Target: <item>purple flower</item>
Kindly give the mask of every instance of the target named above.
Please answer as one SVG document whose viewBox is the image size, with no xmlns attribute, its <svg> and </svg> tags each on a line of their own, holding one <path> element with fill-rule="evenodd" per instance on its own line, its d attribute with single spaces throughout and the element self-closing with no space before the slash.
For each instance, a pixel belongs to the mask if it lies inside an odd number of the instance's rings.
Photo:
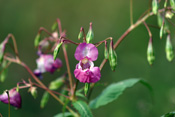
<svg viewBox="0 0 175 117">
<path fill-rule="evenodd" d="M 77 61 L 78 59 L 79 63 L 76 65 L 76 69 L 74 70 L 74 74 L 77 79 L 81 82 L 86 83 L 94 83 L 100 80 L 101 75 L 99 67 L 94 67 L 94 65 L 93 61 L 97 60 L 98 56 L 98 49 L 92 44 L 82 43 L 76 48 L 75 55 L 74 55 Z"/>
<path fill-rule="evenodd" d="M 36 60 L 37 66 L 37 68 L 34 72 L 35 75 L 37 76 L 41 76 L 42 73 L 47 72 L 53 73 L 58 69 L 62 67 L 62 61 L 61 60 L 57 58 L 58 59 L 54 60 L 52 55 L 46 54 L 48 55 L 44 54 L 41 54 L 39 58 Z"/>
<path fill-rule="evenodd" d="M 21 108 L 21 98 L 20 94 L 15 90 L 17 89 L 13 89 L 9 90 L 10 104 L 11 105 L 18 108 Z M 8 98 L 8 96 L 6 92 L 5 92 L 1 95 L 0 96 L 0 101 L 7 104 L 9 103 Z"/>
</svg>

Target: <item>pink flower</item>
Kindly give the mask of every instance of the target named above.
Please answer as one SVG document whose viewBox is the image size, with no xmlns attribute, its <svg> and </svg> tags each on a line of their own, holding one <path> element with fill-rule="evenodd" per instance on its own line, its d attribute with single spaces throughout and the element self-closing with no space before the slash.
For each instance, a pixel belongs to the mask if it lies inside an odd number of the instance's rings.
<svg viewBox="0 0 175 117">
<path fill-rule="evenodd" d="M 11 105 L 18 108 L 21 108 L 21 98 L 20 94 L 15 90 L 17 89 L 13 89 L 9 90 L 10 104 Z M 0 96 L 0 101 L 7 104 L 9 103 L 8 98 L 8 96 L 6 92 L 5 92 L 1 95 Z"/>
<path fill-rule="evenodd" d="M 58 59 L 54 60 L 52 55 L 46 54 L 41 54 L 40 57 L 36 60 L 37 66 L 37 68 L 34 72 L 35 75 L 37 76 L 41 76 L 42 73 L 47 72 L 53 73 L 58 69 L 62 67 L 62 61 L 61 60 L 57 58 Z"/>
<path fill-rule="evenodd" d="M 82 43 L 76 48 L 75 55 L 74 55 L 77 61 L 78 59 L 79 63 L 76 65 L 76 69 L 74 70 L 74 74 L 77 79 L 81 82 L 86 83 L 94 83 L 100 80 L 101 75 L 99 67 L 94 67 L 94 65 L 93 61 L 97 60 L 98 56 L 98 49 L 92 44 Z"/>
</svg>

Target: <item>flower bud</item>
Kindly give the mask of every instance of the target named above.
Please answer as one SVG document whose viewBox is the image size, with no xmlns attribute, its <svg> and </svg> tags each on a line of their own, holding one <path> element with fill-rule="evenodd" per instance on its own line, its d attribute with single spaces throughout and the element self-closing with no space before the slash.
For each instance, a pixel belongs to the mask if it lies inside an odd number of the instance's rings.
<svg viewBox="0 0 175 117">
<path fill-rule="evenodd" d="M 62 78 L 58 78 L 50 83 L 49 88 L 51 90 L 56 90 L 62 86 L 64 82 L 64 77 L 60 77 Z"/>
<path fill-rule="evenodd" d="M 170 34 L 168 34 L 167 37 L 165 49 L 166 55 L 166 57 L 168 61 L 172 61 L 174 57 L 173 48 L 170 37 Z"/>
<path fill-rule="evenodd" d="M 85 83 L 84 91 L 85 95 L 86 96 L 88 92 L 90 87 L 90 83 Z"/>
<path fill-rule="evenodd" d="M 166 11 L 165 17 L 171 19 L 173 19 L 171 18 L 175 15 L 170 11 L 168 11 L 170 10 Z"/>
<path fill-rule="evenodd" d="M 152 12 L 155 14 L 157 14 L 158 8 L 158 1 L 156 0 L 152 0 Z"/>
<path fill-rule="evenodd" d="M 39 44 L 40 40 L 40 37 L 41 39 L 40 33 L 38 33 L 35 38 L 34 44 L 36 48 Z"/>
<path fill-rule="evenodd" d="M 81 27 L 78 37 L 78 41 L 79 40 L 83 37 L 83 27 Z"/>
<path fill-rule="evenodd" d="M 173 10 L 175 10 L 175 0 L 170 0 L 170 4 Z"/>
<path fill-rule="evenodd" d="M 107 47 L 107 41 L 105 41 L 105 45 L 104 54 L 105 59 L 108 59 L 109 55 Z"/>
<path fill-rule="evenodd" d="M 90 24 L 89 30 L 86 37 L 86 41 L 87 43 L 91 43 L 94 37 L 94 34 L 92 28 L 92 21 Z"/>
<path fill-rule="evenodd" d="M 152 65 L 155 59 L 153 48 L 152 43 L 152 39 L 151 37 L 148 44 L 147 53 L 147 59 L 150 65 Z"/>
<path fill-rule="evenodd" d="M 54 59 L 55 61 L 57 57 L 61 47 L 63 43 L 64 42 L 62 42 L 58 44 L 54 50 Z"/>
<path fill-rule="evenodd" d="M 13 89 L 9 90 L 9 91 L 10 105 L 15 106 L 13 107 L 21 108 L 21 98 L 20 94 L 15 90 L 17 89 Z M 5 91 L 1 96 L 0 94 L 0 101 L 7 104 L 9 103 L 8 99 L 8 95 Z"/>
<path fill-rule="evenodd" d="M 42 97 L 40 105 L 41 109 L 42 107 L 43 109 L 48 102 L 50 96 L 48 92 L 46 91 L 45 91 Z"/>
<path fill-rule="evenodd" d="M 116 54 L 114 49 L 113 48 L 113 41 L 111 41 L 109 51 L 109 61 L 112 71 L 115 71 L 116 65 L 117 67 L 117 54 Z"/>
<path fill-rule="evenodd" d="M 31 91 L 31 95 L 36 99 L 37 95 L 37 90 L 36 89 L 38 88 L 34 87 L 31 87 L 29 90 L 30 93 Z"/>
</svg>

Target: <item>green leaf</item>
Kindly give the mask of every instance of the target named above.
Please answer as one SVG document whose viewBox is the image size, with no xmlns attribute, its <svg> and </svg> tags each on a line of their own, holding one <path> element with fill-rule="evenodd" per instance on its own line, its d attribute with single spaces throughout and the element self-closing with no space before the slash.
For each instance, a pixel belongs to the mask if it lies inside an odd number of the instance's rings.
<svg viewBox="0 0 175 117">
<path fill-rule="evenodd" d="M 4 82 L 7 77 L 8 69 L 4 67 L 8 66 L 6 65 L 8 64 L 7 61 L 3 61 L 1 66 L 0 75 L 0 82 Z"/>
<path fill-rule="evenodd" d="M 81 117 L 93 117 L 92 113 L 88 105 L 84 102 L 79 100 L 80 101 L 77 101 L 73 102 L 73 105 L 77 111 L 78 111 Z"/>
<path fill-rule="evenodd" d="M 62 47 L 63 42 L 62 42 L 58 44 L 54 50 L 54 54 L 53 57 L 54 55 L 54 59 L 55 61 L 57 57 L 60 50 L 61 45 Z"/>
<path fill-rule="evenodd" d="M 60 113 L 54 116 L 55 117 L 73 117 L 71 113 L 70 112 L 66 112 L 63 114 L 64 113 Z"/>
<path fill-rule="evenodd" d="M 58 78 L 50 83 L 49 88 L 51 90 L 56 90 L 62 86 L 64 82 L 64 77 L 60 77 L 62 78 Z"/>
<path fill-rule="evenodd" d="M 114 83 L 110 85 L 106 88 L 103 91 L 98 97 L 91 101 L 89 105 L 90 107 L 90 108 L 94 109 L 107 104 L 113 101 L 119 97 L 123 92 L 124 90 L 125 92 L 125 89 L 133 86 L 137 83 L 140 83 L 144 85 L 152 92 L 152 89 L 150 85 L 144 81 L 140 79 L 138 79 L 132 78 L 134 79 L 130 79 L 119 82 L 118 83 Z"/>
<path fill-rule="evenodd" d="M 166 114 L 161 116 L 162 117 L 174 117 L 175 113 L 175 111 L 171 112 L 170 112 Z"/>
<path fill-rule="evenodd" d="M 49 99 L 49 95 L 50 96 L 48 92 L 46 90 L 46 93 L 45 91 L 41 100 L 40 107 L 43 108 L 44 108 L 47 103 Z"/>
</svg>

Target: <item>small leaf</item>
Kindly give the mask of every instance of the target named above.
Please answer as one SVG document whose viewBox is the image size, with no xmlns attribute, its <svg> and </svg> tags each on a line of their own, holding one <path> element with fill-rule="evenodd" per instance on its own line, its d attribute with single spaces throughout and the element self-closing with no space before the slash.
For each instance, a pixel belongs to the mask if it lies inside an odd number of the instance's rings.
<svg viewBox="0 0 175 117">
<path fill-rule="evenodd" d="M 46 90 L 46 93 L 45 91 L 41 100 L 40 107 L 43 108 L 44 108 L 47 103 L 48 103 L 49 97 L 50 96 L 48 92 Z"/>
<path fill-rule="evenodd" d="M 1 66 L 0 75 L 0 82 L 4 82 L 7 77 L 8 69 L 4 67 L 8 66 L 6 65 L 8 64 L 7 61 L 3 61 Z"/>
<path fill-rule="evenodd" d="M 79 100 L 80 101 L 77 101 L 73 102 L 73 105 L 77 111 L 78 111 L 81 117 L 93 117 L 92 113 L 88 105 L 84 102 Z"/>
<path fill-rule="evenodd" d="M 60 77 L 62 78 L 58 78 L 50 83 L 49 88 L 51 90 L 57 90 L 58 89 L 63 85 L 64 81 L 64 77 Z"/>
<path fill-rule="evenodd" d="M 144 85 L 152 92 L 152 89 L 150 85 L 144 81 L 140 79 L 127 79 L 129 80 L 125 80 L 117 83 L 114 83 L 110 85 L 106 88 L 103 91 L 98 97 L 91 101 L 89 105 L 91 107 L 89 108 L 95 109 L 99 107 L 107 104 L 113 101 L 119 97 L 126 89 L 127 88 L 134 86 L 136 83 L 140 83 Z"/>
<path fill-rule="evenodd" d="M 40 39 L 41 38 L 40 33 L 38 33 L 35 38 L 34 45 L 36 47 L 39 45 Z"/>
<path fill-rule="evenodd" d="M 52 28 L 52 31 L 56 30 L 58 26 L 57 22 L 55 22 L 52 26 L 51 30 Z"/>
<path fill-rule="evenodd" d="M 62 42 L 58 44 L 54 50 L 54 59 L 55 61 L 57 57 L 61 47 L 63 43 L 64 42 Z"/>
<path fill-rule="evenodd" d="M 171 112 L 170 112 L 166 114 L 161 116 L 162 117 L 174 117 L 175 115 L 175 111 Z"/>
<path fill-rule="evenodd" d="M 60 113 L 54 116 L 55 117 L 73 117 L 71 113 L 70 112 L 66 112 L 63 114 L 64 113 Z"/>
</svg>

